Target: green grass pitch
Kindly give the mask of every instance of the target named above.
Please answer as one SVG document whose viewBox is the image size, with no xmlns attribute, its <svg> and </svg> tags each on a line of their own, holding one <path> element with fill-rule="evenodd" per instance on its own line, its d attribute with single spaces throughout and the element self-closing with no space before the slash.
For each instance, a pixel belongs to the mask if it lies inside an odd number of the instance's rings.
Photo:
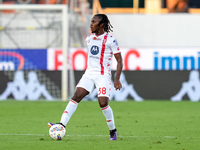
<svg viewBox="0 0 200 150">
<path fill-rule="evenodd" d="M 78 150 L 147 150 L 200 150 L 200 103 L 187 101 L 178 102 L 162 101 L 152 101 L 136 102 L 132 101 L 122 102 L 118 102 L 112 101 L 109 103 L 114 112 L 115 120 L 119 135 L 117 141 L 109 141 L 109 132 L 106 121 L 100 108 L 99 107 L 98 102 L 84 101 L 80 103 L 77 110 L 72 117 L 66 128 L 66 135 L 64 139 L 60 141 L 55 141 L 50 138 L 48 134 L 49 129 L 47 126 L 47 122 L 59 122 L 62 114 L 66 106 L 67 102 L 57 102 L 37 101 L 33 102 L 27 101 L 19 101 L 9 100 L 0 102 L 0 150 L 49 150 L 53 149 Z"/>
</svg>

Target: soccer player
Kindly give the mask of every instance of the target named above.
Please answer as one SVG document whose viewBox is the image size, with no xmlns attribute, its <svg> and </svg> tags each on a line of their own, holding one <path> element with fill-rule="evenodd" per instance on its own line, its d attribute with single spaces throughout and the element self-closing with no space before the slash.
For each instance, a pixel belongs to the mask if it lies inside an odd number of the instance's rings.
<svg viewBox="0 0 200 150">
<path fill-rule="evenodd" d="M 121 74 L 123 65 L 122 62 L 122 58 L 120 50 L 117 42 L 115 38 L 108 33 L 113 29 L 108 18 L 105 14 L 95 14 L 92 19 L 90 27 L 92 34 L 86 38 L 86 42 L 88 53 L 87 68 L 84 74 L 80 80 L 76 87 L 75 93 L 71 100 L 70 100 L 63 113 L 60 122 L 61 125 L 66 126 L 73 113 L 75 112 L 80 101 L 93 90 L 94 84 L 98 90 L 98 101 L 102 111 L 107 121 L 107 124 L 110 131 L 110 140 L 117 140 L 117 135 L 118 133 L 115 125 L 113 112 L 111 108 L 108 104 L 111 92 L 111 68 L 112 56 L 114 55 L 117 62 L 116 73 L 114 83 L 115 90 L 119 90 L 123 87 L 119 79 Z M 50 128 L 53 124 L 49 122 L 48 125 Z"/>
</svg>

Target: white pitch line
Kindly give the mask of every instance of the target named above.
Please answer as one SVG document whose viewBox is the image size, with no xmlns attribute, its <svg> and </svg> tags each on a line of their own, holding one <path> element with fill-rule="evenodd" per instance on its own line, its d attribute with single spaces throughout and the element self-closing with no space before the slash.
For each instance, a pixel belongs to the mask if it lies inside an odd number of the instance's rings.
<svg viewBox="0 0 200 150">
<path fill-rule="evenodd" d="M 0 136 L 48 136 L 48 134 L 28 134 L 30 133 L 26 134 L 22 134 L 12 133 L 0 133 Z M 106 136 L 110 136 L 108 135 L 64 135 L 67 136 L 104 136 L 102 137 Z"/>
<path fill-rule="evenodd" d="M 180 137 L 172 136 L 122 136 L 124 135 L 120 136 L 121 135 L 117 136 L 123 138 L 168 138 L 166 139 L 180 138 Z M 0 133 L 0 136 L 48 136 L 48 134 L 28 134 L 30 133 L 25 134 L 11 133 Z M 88 137 L 92 137 L 90 136 L 97 137 L 107 137 L 110 135 L 64 135 L 67 136 L 75 136 Z M 183 138 L 199 138 L 197 137 L 182 137 Z"/>
<path fill-rule="evenodd" d="M 0 133 L 0 137 L 1 135 L 4 136 L 14 136 L 12 135 L 17 136 L 46 136 L 48 134 L 24 134 L 10 133 Z"/>
</svg>

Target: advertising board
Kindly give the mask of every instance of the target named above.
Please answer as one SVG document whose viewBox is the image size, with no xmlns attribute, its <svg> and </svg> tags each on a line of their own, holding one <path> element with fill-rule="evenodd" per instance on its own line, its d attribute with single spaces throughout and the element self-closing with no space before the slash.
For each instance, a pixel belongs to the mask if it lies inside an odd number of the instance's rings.
<svg viewBox="0 0 200 150">
<path fill-rule="evenodd" d="M 114 89 L 113 82 L 111 82 L 112 84 L 111 90 L 112 90 L 111 96 L 111 100 L 120 101 L 132 100 L 136 101 L 157 100 L 168 100 L 175 101 L 190 100 L 194 102 L 196 102 L 200 100 L 200 80 L 199 71 L 195 70 L 189 71 L 184 70 L 186 71 L 123 71 L 122 76 L 121 74 L 120 80 L 122 84 L 122 89 L 117 91 Z M 97 89 L 94 89 L 86 98 L 93 101 L 93 100 L 97 100 Z M 77 84 L 80 79 L 81 75 L 85 72 L 83 71 L 75 71 L 76 82 Z M 112 75 L 113 75 L 112 80 L 113 81 L 115 73 L 113 70 Z"/>
<path fill-rule="evenodd" d="M 136 48 L 138 49 L 121 48 L 121 53 L 123 58 L 124 70 L 133 70 L 131 71 L 138 70 L 185 70 L 200 69 L 200 49 L 198 48 Z M 72 70 L 85 70 L 87 66 L 87 50 L 83 48 L 71 48 L 69 51 L 68 63 Z M 48 70 L 61 70 L 62 68 L 62 50 L 58 49 L 49 49 L 48 52 Z M 115 70 L 116 62 L 114 58 L 113 57 L 112 64 L 112 70 Z"/>
<path fill-rule="evenodd" d="M 175 101 L 190 100 L 196 102 L 200 100 L 200 82 L 199 71 L 195 70 L 190 71 L 124 71 L 121 75 L 120 80 L 122 84 L 122 89 L 116 91 L 114 88 L 113 83 L 115 71 L 112 72 L 111 91 L 110 100 L 121 101 L 131 100 L 139 102 L 149 100 L 168 100 Z M 12 71 L 13 76 L 8 75 L 7 71 L 0 71 L 0 100 L 12 99 L 21 100 L 26 100 L 34 101 L 40 99 L 45 99 L 49 101 L 54 100 L 61 100 L 61 71 Z M 84 100 L 97 101 L 97 92 L 98 90 L 94 87 L 93 91 L 89 95 L 84 98 Z M 85 71 L 74 71 L 75 83 L 76 85 Z M 44 78 L 48 78 L 48 82 L 44 82 Z"/>
<path fill-rule="evenodd" d="M 136 48 L 138 49 L 121 48 L 121 52 L 123 59 L 123 63 L 124 65 L 123 70 L 131 71 L 138 70 L 191 70 L 195 69 L 200 70 L 200 48 Z M 0 70 L 15 70 L 19 69 L 26 70 L 62 70 L 63 57 L 62 53 L 62 49 L 49 49 L 25 49 L 21 50 L 17 49 L 0 49 Z M 87 50 L 84 48 L 70 48 L 67 62 L 68 64 L 68 68 L 75 70 L 85 70 L 87 66 Z M 113 57 L 111 69 L 115 71 L 116 62 Z"/>
<path fill-rule="evenodd" d="M 45 99 L 49 101 L 60 99 L 61 99 L 61 71 L 40 71 L 32 70 L 28 71 L 22 70 L 18 70 L 16 71 L 0 71 L 0 100 L 14 99 L 20 101 L 26 100 L 34 101 L 40 99 Z"/>
<path fill-rule="evenodd" d="M 47 70 L 47 49 L 0 49 L 0 70 L 28 70 L 32 69 L 36 70 Z"/>
</svg>

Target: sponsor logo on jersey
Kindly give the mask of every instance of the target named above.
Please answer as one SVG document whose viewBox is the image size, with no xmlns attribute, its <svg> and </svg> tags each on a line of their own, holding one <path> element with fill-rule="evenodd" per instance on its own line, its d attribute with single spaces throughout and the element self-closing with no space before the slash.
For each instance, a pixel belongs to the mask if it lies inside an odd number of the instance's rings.
<svg viewBox="0 0 200 150">
<path fill-rule="evenodd" d="M 92 46 L 90 51 L 93 55 L 97 55 L 99 52 L 99 47 L 97 46 Z"/>
</svg>

